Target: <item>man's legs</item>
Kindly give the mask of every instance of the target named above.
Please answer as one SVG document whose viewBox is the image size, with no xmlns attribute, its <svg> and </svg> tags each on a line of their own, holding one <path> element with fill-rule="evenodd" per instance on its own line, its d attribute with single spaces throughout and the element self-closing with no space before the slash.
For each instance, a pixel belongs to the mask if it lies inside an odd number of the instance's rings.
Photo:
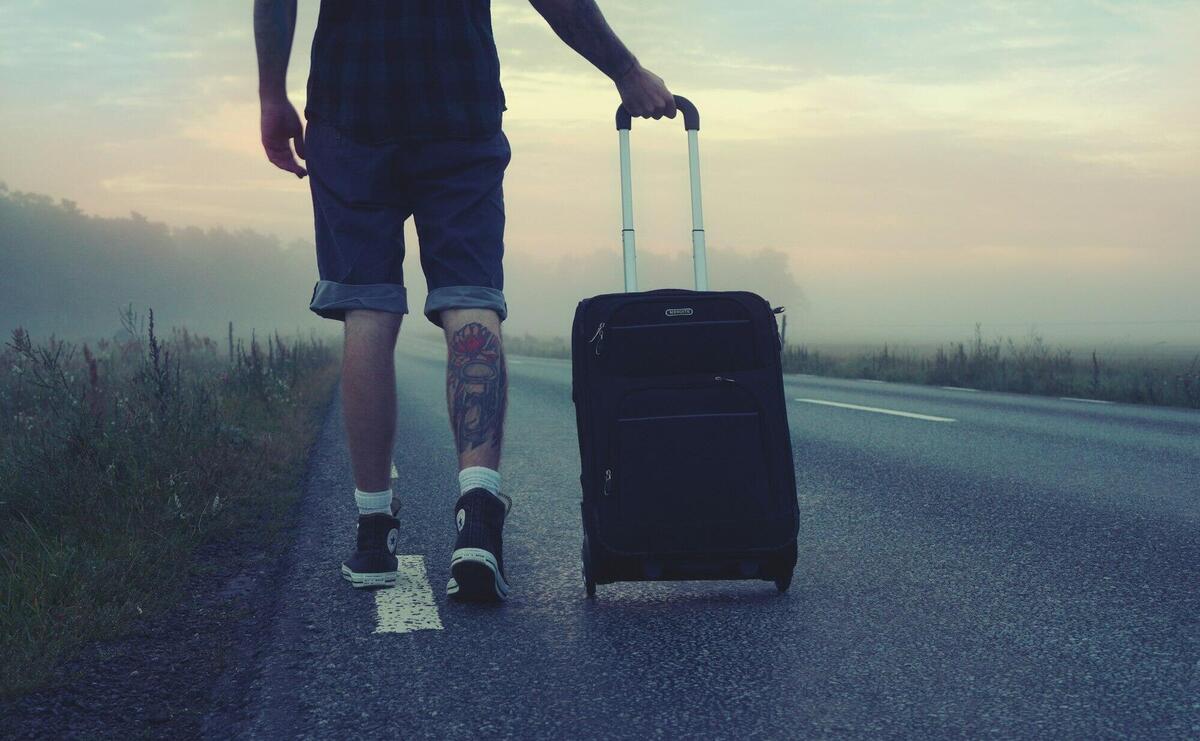
<svg viewBox="0 0 1200 741">
<path fill-rule="evenodd" d="M 458 453 L 460 471 L 476 466 L 498 471 L 507 398 L 506 370 L 500 331 L 500 319 L 495 311 L 487 309 L 449 309 L 441 311 L 441 320 L 447 343 L 447 399 L 450 422 Z"/>
<path fill-rule="evenodd" d="M 506 366 L 501 340 L 499 315 L 493 309 L 444 309 L 439 314 L 447 343 L 447 399 L 450 424 L 458 452 L 460 496 L 455 506 L 455 517 L 458 534 L 451 560 L 452 577 L 447 586 L 447 593 L 461 601 L 490 601 L 506 598 L 509 590 L 504 572 L 502 549 L 502 529 L 510 504 L 508 497 L 500 493 L 499 465 L 507 398 Z"/>
<path fill-rule="evenodd" d="M 359 516 L 356 552 L 342 565 L 343 576 L 357 587 L 392 586 L 396 580 L 395 548 L 398 537 L 398 522 L 394 516 L 390 478 L 396 414 L 394 349 L 403 314 L 373 310 L 355 309 L 345 313 L 343 362 L 341 384 L 345 426 L 356 488 L 355 495 Z"/>
<path fill-rule="evenodd" d="M 341 380 L 345 425 L 356 487 L 363 492 L 378 492 L 390 487 L 390 476 L 395 429 L 396 397 L 394 358 L 395 345 L 402 318 L 401 314 L 370 310 L 352 310 L 346 312 L 344 332 L 344 350 Z"/>
<path fill-rule="evenodd" d="M 342 564 L 342 575 L 356 587 L 387 586 L 396 582 L 398 523 L 394 516 L 390 477 L 396 413 L 394 347 L 403 315 L 409 310 L 404 282 L 404 224 L 413 212 L 401 166 L 408 156 L 401 143 L 365 144 L 341 135 L 333 125 L 314 119 L 304 131 L 313 204 L 318 275 L 309 308 L 320 317 L 343 322 L 344 346 L 341 386 L 345 427 L 356 489 L 355 498 L 359 516 L 355 551 Z"/>
</svg>

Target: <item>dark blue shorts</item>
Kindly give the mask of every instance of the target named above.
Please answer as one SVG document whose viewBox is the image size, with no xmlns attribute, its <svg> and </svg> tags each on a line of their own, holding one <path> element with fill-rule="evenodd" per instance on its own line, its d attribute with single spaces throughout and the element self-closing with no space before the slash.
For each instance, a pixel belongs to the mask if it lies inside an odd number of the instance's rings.
<svg viewBox="0 0 1200 741">
<path fill-rule="evenodd" d="M 420 141 L 368 145 L 354 141 L 325 121 L 309 120 L 304 136 L 308 174 L 314 207 L 319 280 L 315 286 L 309 309 L 322 317 L 343 320 L 348 309 L 371 309 L 402 314 L 409 312 L 403 278 L 404 222 L 412 215 L 419 238 L 420 260 L 429 290 L 423 313 L 439 327 L 441 310 L 456 308 L 494 309 L 502 320 L 506 317 L 502 264 L 505 217 L 502 190 L 503 175 L 512 153 L 503 131 L 489 139 Z"/>
</svg>

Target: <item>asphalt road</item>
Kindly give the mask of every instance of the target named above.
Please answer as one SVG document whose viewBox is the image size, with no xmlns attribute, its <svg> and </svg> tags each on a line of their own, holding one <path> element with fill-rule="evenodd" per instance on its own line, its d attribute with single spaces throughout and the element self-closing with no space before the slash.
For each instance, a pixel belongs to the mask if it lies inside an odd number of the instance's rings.
<svg viewBox="0 0 1200 741">
<path fill-rule="evenodd" d="M 506 531 L 506 562 L 514 597 L 501 607 L 457 605 L 445 598 L 456 494 L 454 453 L 444 409 L 443 349 L 401 338 L 399 428 L 395 457 L 403 503 L 400 552 L 409 556 L 401 587 L 392 595 L 352 590 L 338 574 L 354 538 L 353 488 L 338 402 L 332 408 L 309 465 L 302 519 L 273 634 L 262 637 L 260 678 L 247 698 L 246 736 L 455 738 L 1142 737 L 1200 737 L 1200 412 L 791 376 L 787 384 L 801 514 L 800 558 L 791 592 L 781 597 L 765 582 L 606 585 L 596 601 L 585 601 L 579 563 L 578 454 L 567 362 L 513 357 L 503 476 L 514 505 Z M 922 415 L 899 416 L 853 406 Z"/>
</svg>

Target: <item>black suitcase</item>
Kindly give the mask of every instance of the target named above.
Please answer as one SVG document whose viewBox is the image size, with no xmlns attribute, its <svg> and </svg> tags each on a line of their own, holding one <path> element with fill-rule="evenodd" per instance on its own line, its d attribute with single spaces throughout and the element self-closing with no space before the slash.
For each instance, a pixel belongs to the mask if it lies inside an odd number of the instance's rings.
<svg viewBox="0 0 1200 741">
<path fill-rule="evenodd" d="M 687 99 L 676 96 L 689 141 L 696 291 L 674 289 L 637 292 L 629 155 L 630 115 L 618 108 L 626 292 L 592 297 L 578 303 L 572 332 L 573 398 L 576 411 L 581 463 L 584 580 L 588 597 L 595 596 L 596 585 L 622 581 L 704 579 L 760 579 L 773 581 L 781 593 L 789 587 L 797 556 L 798 514 L 792 452 L 780 362 L 781 345 L 774 311 L 763 297 L 744 291 L 708 291 L 697 148 L 698 112 Z"/>
</svg>

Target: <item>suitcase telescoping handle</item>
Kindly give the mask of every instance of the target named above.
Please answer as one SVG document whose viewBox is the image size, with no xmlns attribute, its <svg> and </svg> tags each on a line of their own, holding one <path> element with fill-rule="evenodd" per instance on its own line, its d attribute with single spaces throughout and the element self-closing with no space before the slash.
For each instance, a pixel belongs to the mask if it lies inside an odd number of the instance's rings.
<svg viewBox="0 0 1200 741">
<path fill-rule="evenodd" d="M 695 106 L 687 99 L 681 96 L 674 96 L 677 110 L 682 113 L 688 140 L 692 222 L 692 237 L 695 283 L 696 290 L 708 290 L 705 237 L 702 209 L 698 148 L 699 113 Z M 623 226 L 622 235 L 624 262 L 624 283 L 626 292 L 637 292 L 636 254 L 633 216 L 629 137 L 632 118 L 622 104 L 616 111 L 616 124 L 619 136 Z"/>
</svg>

